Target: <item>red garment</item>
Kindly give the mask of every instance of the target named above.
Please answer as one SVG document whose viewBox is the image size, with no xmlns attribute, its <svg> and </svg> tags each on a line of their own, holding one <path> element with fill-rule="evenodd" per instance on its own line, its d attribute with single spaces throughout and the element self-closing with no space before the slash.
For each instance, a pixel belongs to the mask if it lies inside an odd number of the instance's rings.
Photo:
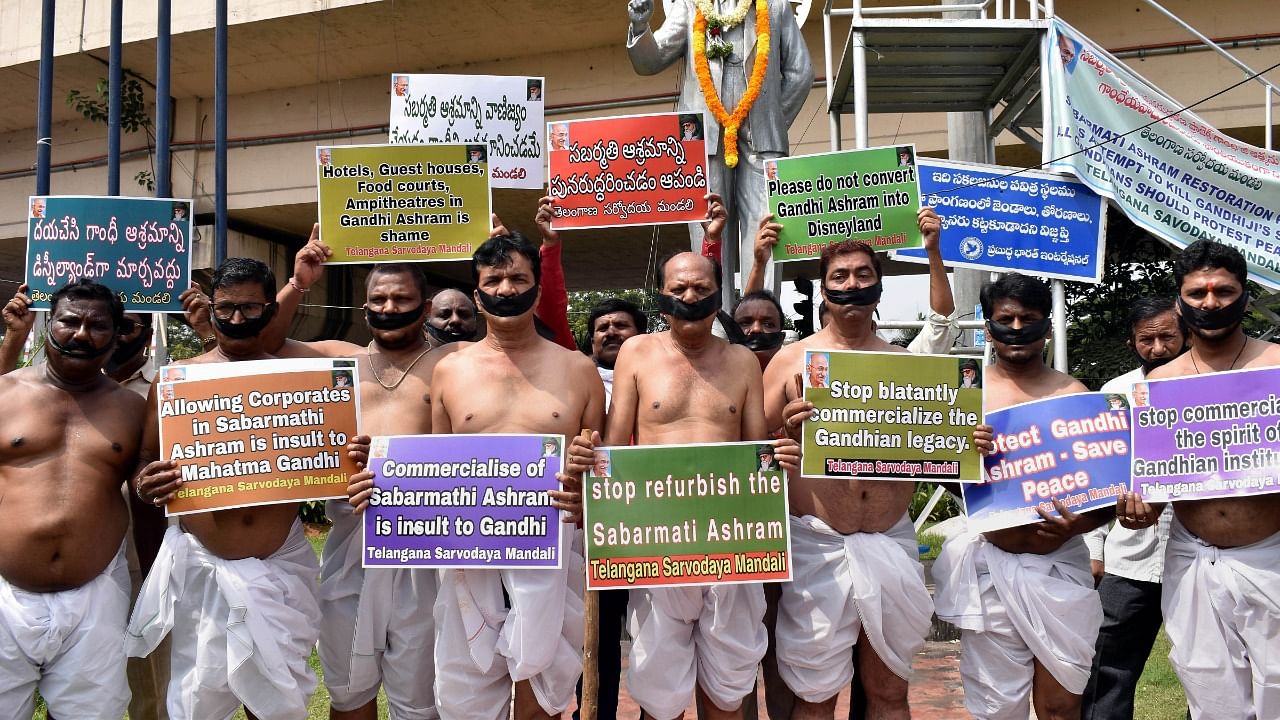
<svg viewBox="0 0 1280 720">
<path fill-rule="evenodd" d="M 579 350 L 567 318 L 568 306 L 568 299 L 561 257 L 561 244 L 550 246 L 544 243 L 539 250 L 541 262 L 541 282 L 542 292 L 540 300 L 535 310 L 535 315 L 553 332 L 555 341 L 566 348 L 575 351 Z"/>
</svg>

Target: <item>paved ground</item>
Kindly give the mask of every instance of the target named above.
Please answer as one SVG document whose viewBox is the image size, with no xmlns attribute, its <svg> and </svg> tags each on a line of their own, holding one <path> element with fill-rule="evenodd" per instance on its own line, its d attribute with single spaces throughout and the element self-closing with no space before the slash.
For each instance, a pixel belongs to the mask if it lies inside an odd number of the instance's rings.
<svg viewBox="0 0 1280 720">
<path fill-rule="evenodd" d="M 929 642 L 914 662 L 915 675 L 910 692 L 912 715 L 916 720 L 968 720 L 972 717 L 963 709 L 963 699 L 958 668 L 959 644 L 954 642 Z M 619 720 L 637 720 L 640 716 L 639 708 L 627 693 L 624 683 L 620 699 L 618 716 Z M 841 693 L 836 713 L 836 719 L 848 718 L 848 690 Z M 686 710 L 685 717 L 691 720 L 697 716 L 692 705 Z M 759 690 L 759 706 L 764 707 L 763 690 Z"/>
</svg>

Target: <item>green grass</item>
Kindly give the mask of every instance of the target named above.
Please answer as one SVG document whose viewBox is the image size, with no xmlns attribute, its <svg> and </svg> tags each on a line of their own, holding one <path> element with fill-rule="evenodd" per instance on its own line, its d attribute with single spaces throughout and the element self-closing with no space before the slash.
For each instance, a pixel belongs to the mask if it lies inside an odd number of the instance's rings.
<svg viewBox="0 0 1280 720">
<path fill-rule="evenodd" d="M 1170 644 L 1167 636 L 1162 628 L 1157 638 L 1137 687 L 1134 717 L 1146 720 L 1183 720 L 1186 716 L 1187 706 L 1183 690 L 1168 659 Z"/>
<path fill-rule="evenodd" d="M 928 531 L 923 529 L 918 535 L 918 544 L 922 546 L 928 546 L 929 550 L 921 554 L 920 559 L 922 561 L 936 559 L 944 542 L 943 536 L 927 532 Z"/>
</svg>

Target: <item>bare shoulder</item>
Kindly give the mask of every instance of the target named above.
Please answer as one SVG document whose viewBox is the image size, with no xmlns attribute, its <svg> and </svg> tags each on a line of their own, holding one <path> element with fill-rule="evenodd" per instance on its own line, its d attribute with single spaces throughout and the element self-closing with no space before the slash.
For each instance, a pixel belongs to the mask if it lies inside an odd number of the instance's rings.
<svg viewBox="0 0 1280 720">
<path fill-rule="evenodd" d="M 759 362 L 753 352 L 743 345 L 728 344 L 727 343 L 726 354 L 729 361 L 738 372 L 759 368 Z"/>
<path fill-rule="evenodd" d="M 1051 369 L 1050 384 L 1050 395 L 1062 395 L 1089 392 L 1088 387 L 1071 376 L 1055 369 Z"/>
<path fill-rule="evenodd" d="M 146 403 L 146 398 L 120 384 L 111 381 L 103 392 L 103 397 L 132 417 L 136 417 L 140 420 L 145 415 Z"/>
<path fill-rule="evenodd" d="M 349 342 L 338 340 L 324 340 L 303 344 L 319 353 L 321 356 L 331 358 L 349 358 L 354 357 L 366 348 Z"/>
<path fill-rule="evenodd" d="M 1153 370 L 1145 376 L 1147 380 L 1167 379 L 1186 375 L 1193 374 L 1193 370 L 1190 359 L 1190 352 L 1184 352 L 1184 353 L 1168 363 Z"/>
<path fill-rule="evenodd" d="M 1251 339 L 1249 343 L 1256 348 L 1254 352 L 1250 354 L 1255 356 L 1245 363 L 1243 367 L 1248 368 L 1255 368 L 1270 367 L 1280 365 L 1280 345 L 1267 341 L 1256 339 Z"/>
</svg>

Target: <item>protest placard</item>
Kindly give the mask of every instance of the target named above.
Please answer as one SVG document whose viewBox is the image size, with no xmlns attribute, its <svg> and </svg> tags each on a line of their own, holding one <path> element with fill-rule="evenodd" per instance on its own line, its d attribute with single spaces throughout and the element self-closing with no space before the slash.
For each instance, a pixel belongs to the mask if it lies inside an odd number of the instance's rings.
<svg viewBox="0 0 1280 720">
<path fill-rule="evenodd" d="M 952 356 L 852 351 L 810 351 L 805 352 L 804 397 L 815 407 L 803 425 L 802 474 L 807 477 L 875 479 L 938 482 L 976 482 L 981 480 L 981 459 L 972 441 L 972 433 L 982 414 L 982 368 L 976 361 Z"/>
<path fill-rule="evenodd" d="M 769 208 L 782 228 L 773 256 L 776 263 L 818 257 L 825 246 L 849 239 L 865 241 L 877 252 L 921 246 L 922 238 L 917 221 L 920 204 L 920 191 L 913 144 L 788 157 L 764 163 L 769 192 Z"/>
<path fill-rule="evenodd" d="M 176 461 L 183 484 L 166 508 L 167 516 L 227 508 L 346 497 L 349 477 L 360 470 L 345 451 L 348 441 L 359 433 L 358 372 L 353 359 L 312 358 L 170 365 L 160 369 L 155 386 L 158 409 L 161 459 Z"/>
<path fill-rule="evenodd" d="M 1080 393 L 1027 402 L 985 414 L 985 423 L 992 426 L 995 452 L 984 459 L 986 483 L 962 486 L 969 530 L 981 532 L 1019 526 L 1040 521 L 1037 506 L 1052 516 L 1059 516 L 1052 500 L 1058 500 L 1071 512 L 1078 513 L 1115 505 L 1117 496 L 1128 490 L 1131 434 L 1128 401 L 1120 394 Z"/>
<path fill-rule="evenodd" d="M 563 435 L 477 434 L 373 437 L 369 465 L 375 476 L 375 487 L 364 515 L 364 567 L 476 568 L 560 568 L 562 560 L 560 515 L 552 506 L 549 491 L 559 489 L 556 474 L 562 471 Z"/>
<path fill-rule="evenodd" d="M 922 204 L 934 207 L 940 218 L 939 250 L 945 265 L 1000 272 L 1015 271 L 1038 276 L 1095 283 L 1101 280 L 1105 245 L 1106 201 L 1082 183 L 1068 176 L 1031 170 L 918 158 Z M 895 251 L 894 258 L 913 262 L 928 263 L 926 252 L 921 248 Z"/>
<path fill-rule="evenodd" d="M 68 283 L 83 278 L 103 283 L 117 293 L 127 312 L 182 312 L 179 295 L 191 285 L 191 200 L 176 199 L 76 196 L 34 196 L 29 198 L 26 276 L 34 309 L 47 310 L 54 291 Z"/>
<path fill-rule="evenodd" d="M 1140 382 L 1133 385 L 1133 435 L 1132 488 L 1149 502 L 1158 502 L 1232 497 L 1280 492 L 1280 368 L 1232 371 Z"/>
<path fill-rule="evenodd" d="M 364 145 L 317 147 L 317 171 L 321 233 L 333 253 L 326 263 L 410 262 L 469 259 L 476 248 L 489 237 L 491 204 L 487 173 L 487 151 L 483 145 Z"/>
<path fill-rule="evenodd" d="M 597 447 L 594 467 L 584 479 L 585 530 L 588 589 L 677 586 L 791 580 L 790 543 L 786 483 L 770 442 L 740 442 L 736 443 L 616 447 Z"/>
<path fill-rule="evenodd" d="M 1053 18 L 1040 64 L 1047 70 L 1042 100 L 1050 112 L 1045 134 L 1051 169 L 1071 172 L 1099 194 L 1110 198 L 1135 224 L 1180 248 L 1200 239 L 1217 241 L 1236 247 L 1247 259 L 1250 277 L 1273 288 L 1280 288 L 1280 228 L 1275 221 L 1280 210 L 1280 152 L 1253 146 L 1222 133 L 1062 21 Z"/>
<path fill-rule="evenodd" d="M 690 222 L 706 220 L 707 154 L 704 136 L 705 120 L 701 113 L 663 113 L 548 123 L 549 161 L 548 194 L 556 201 L 552 227 L 558 230 Z"/>
<path fill-rule="evenodd" d="M 471 144 L 483 146 L 487 152 L 492 188 L 541 189 L 544 184 L 544 82 L 542 77 L 397 73 L 392 75 L 389 142 L 393 144 Z"/>
</svg>

